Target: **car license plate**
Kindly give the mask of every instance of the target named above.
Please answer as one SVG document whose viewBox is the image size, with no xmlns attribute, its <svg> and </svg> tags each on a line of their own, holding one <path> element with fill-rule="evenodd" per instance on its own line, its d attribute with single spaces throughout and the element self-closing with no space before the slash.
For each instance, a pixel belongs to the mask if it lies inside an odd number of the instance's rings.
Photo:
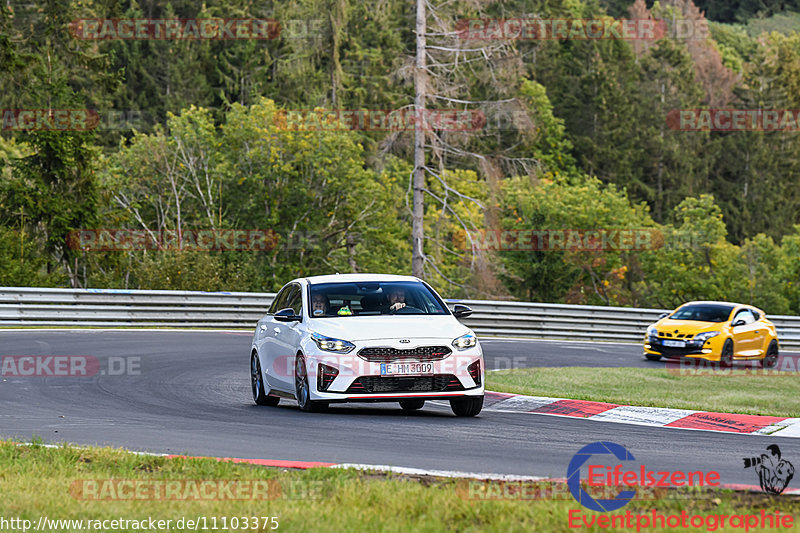
<svg viewBox="0 0 800 533">
<path fill-rule="evenodd" d="M 664 340 L 663 342 L 663 346 L 667 347 L 684 348 L 686 345 L 685 341 Z"/>
<path fill-rule="evenodd" d="M 433 363 L 381 363 L 381 376 L 398 375 L 418 375 L 433 374 Z"/>
</svg>

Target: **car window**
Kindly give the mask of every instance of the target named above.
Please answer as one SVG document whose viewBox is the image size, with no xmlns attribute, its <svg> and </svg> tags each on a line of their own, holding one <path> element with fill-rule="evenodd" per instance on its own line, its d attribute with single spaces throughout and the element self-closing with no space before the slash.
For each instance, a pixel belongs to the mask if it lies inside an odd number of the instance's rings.
<svg viewBox="0 0 800 533">
<path fill-rule="evenodd" d="M 269 310 L 269 314 L 274 314 L 278 311 L 282 309 L 286 308 L 287 298 L 289 295 L 291 285 L 285 285 L 281 290 L 273 301 L 271 305 Z"/>
<path fill-rule="evenodd" d="M 670 318 L 678 320 L 684 320 L 710 322 L 723 322 L 727 320 L 734 307 L 729 305 L 709 304 L 695 304 L 693 305 L 686 305 L 677 310 Z"/>
<path fill-rule="evenodd" d="M 294 283 L 290 289 L 290 290 L 285 307 L 292 308 L 296 316 L 302 314 L 302 293 L 300 287 Z"/>
<path fill-rule="evenodd" d="M 738 311 L 731 323 L 734 323 L 738 320 L 744 320 L 746 324 L 752 324 L 755 320 L 750 310 L 746 309 L 741 309 L 743 310 Z"/>
<path fill-rule="evenodd" d="M 349 282 L 316 284 L 310 286 L 310 299 L 312 303 L 311 317 L 367 316 L 398 314 L 403 315 L 444 315 L 449 313 L 445 305 L 428 286 L 419 282 L 393 282 L 372 281 L 368 282 Z"/>
</svg>

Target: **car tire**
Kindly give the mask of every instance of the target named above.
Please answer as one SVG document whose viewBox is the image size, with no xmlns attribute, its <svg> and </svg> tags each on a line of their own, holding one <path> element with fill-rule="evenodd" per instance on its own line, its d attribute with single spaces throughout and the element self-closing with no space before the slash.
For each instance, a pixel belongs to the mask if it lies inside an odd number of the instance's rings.
<svg viewBox="0 0 800 533">
<path fill-rule="evenodd" d="M 451 409 L 456 416 L 461 417 L 473 417 L 480 413 L 482 409 L 484 399 L 484 395 L 477 397 L 470 397 L 454 399 L 450 400 Z"/>
<path fill-rule="evenodd" d="M 779 358 L 779 349 L 777 341 L 773 339 L 770 343 L 765 354 L 764 358 L 761 359 L 760 363 L 763 368 L 772 368 L 776 366 Z"/>
<path fill-rule="evenodd" d="M 661 355 L 645 354 L 644 354 L 647 360 L 652 361 L 660 361 L 662 357 Z"/>
<path fill-rule="evenodd" d="M 314 401 L 310 399 L 310 384 L 306 369 L 305 358 L 300 354 L 296 355 L 294 375 L 295 379 L 295 395 L 301 411 L 308 412 L 321 412 L 327 409 L 328 402 Z"/>
<path fill-rule="evenodd" d="M 404 400 L 400 400 L 399 403 L 401 408 L 405 411 L 415 411 L 423 408 L 425 404 L 425 400 L 421 399 L 408 399 Z"/>
<path fill-rule="evenodd" d="M 258 405 L 265 406 L 278 406 L 280 399 L 279 397 L 269 396 L 265 393 L 263 379 L 263 375 L 261 371 L 259 358 L 258 357 L 257 352 L 254 351 L 251 356 L 251 388 L 254 402 Z"/>
<path fill-rule="evenodd" d="M 733 365 L 734 349 L 734 345 L 732 339 L 727 339 L 724 344 L 720 356 L 719 365 L 725 368 L 729 368 Z"/>
</svg>

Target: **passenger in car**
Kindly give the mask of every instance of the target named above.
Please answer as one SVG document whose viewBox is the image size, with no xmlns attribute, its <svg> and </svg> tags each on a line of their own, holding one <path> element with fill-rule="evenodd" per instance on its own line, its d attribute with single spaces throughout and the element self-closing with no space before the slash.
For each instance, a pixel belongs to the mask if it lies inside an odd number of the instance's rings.
<svg viewBox="0 0 800 533">
<path fill-rule="evenodd" d="M 312 316 L 323 316 L 329 314 L 330 303 L 326 295 L 322 294 L 314 294 L 312 297 Z"/>
</svg>

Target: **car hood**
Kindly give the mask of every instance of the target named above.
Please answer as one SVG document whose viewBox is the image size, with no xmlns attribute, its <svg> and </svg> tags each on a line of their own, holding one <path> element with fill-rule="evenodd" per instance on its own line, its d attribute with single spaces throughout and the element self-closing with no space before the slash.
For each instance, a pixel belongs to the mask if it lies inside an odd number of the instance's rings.
<svg viewBox="0 0 800 533">
<path fill-rule="evenodd" d="M 708 322 L 670 319 L 669 318 L 665 318 L 654 324 L 658 331 L 674 332 L 677 329 L 681 333 L 688 333 L 695 334 L 708 331 L 718 331 L 724 323 L 720 322 Z"/>
<path fill-rule="evenodd" d="M 442 339 L 448 340 L 448 345 L 454 339 L 471 331 L 451 315 L 443 316 L 396 316 L 390 317 L 378 316 L 323 318 L 313 319 L 309 321 L 308 329 L 327 336 L 352 341 L 362 341 L 382 339 Z"/>
</svg>

